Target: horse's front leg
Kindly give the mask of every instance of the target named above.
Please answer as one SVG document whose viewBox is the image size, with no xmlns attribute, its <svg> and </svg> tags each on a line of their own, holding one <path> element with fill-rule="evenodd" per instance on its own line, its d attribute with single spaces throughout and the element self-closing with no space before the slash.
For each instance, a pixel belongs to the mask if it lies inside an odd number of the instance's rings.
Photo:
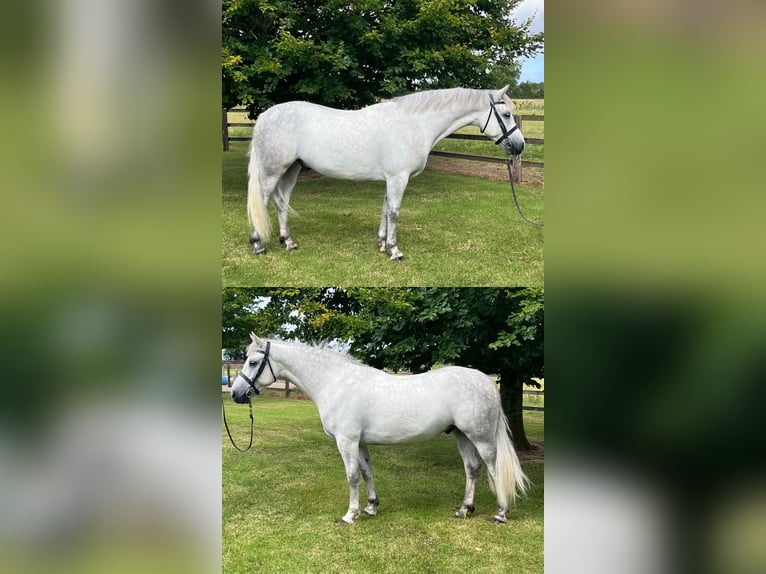
<svg viewBox="0 0 766 574">
<path fill-rule="evenodd" d="M 356 440 L 343 437 L 338 437 L 336 440 L 339 451 L 344 462 L 349 489 L 349 505 L 348 510 L 341 520 L 339 524 L 353 524 L 356 518 L 360 515 L 359 492 L 360 469 L 359 452 L 359 444 L 358 439 Z"/>
<path fill-rule="evenodd" d="M 387 219 L 386 238 L 386 247 L 391 255 L 390 259 L 400 261 L 404 259 L 404 255 L 399 249 L 397 245 L 396 231 L 403 194 L 409 179 L 409 174 L 400 174 L 387 180 L 387 184 L 386 195 L 387 199 L 386 204 L 387 208 L 386 215 Z"/>
<path fill-rule="evenodd" d="M 367 495 L 367 500 L 368 504 L 364 510 L 364 513 L 369 516 L 375 516 L 377 513 L 377 508 L 379 501 L 374 485 L 373 472 L 369 452 L 366 446 L 359 445 L 359 460 L 361 472 L 366 485 Z"/>
</svg>

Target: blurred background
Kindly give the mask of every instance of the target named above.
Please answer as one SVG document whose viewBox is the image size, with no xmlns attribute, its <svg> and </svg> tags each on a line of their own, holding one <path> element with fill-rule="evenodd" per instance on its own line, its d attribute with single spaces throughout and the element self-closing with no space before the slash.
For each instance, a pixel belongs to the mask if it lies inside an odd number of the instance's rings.
<svg viewBox="0 0 766 574">
<path fill-rule="evenodd" d="M 749 2 L 569 2 L 547 1 L 547 56 L 546 244 L 546 350 L 549 405 L 546 486 L 546 572 L 760 572 L 765 570 L 766 503 L 761 406 L 766 398 L 766 302 L 764 298 L 764 215 L 766 208 L 761 162 L 766 125 L 763 26 L 766 9 Z"/>
<path fill-rule="evenodd" d="M 3 369 L 0 414 L 0 571 L 11 572 L 212 572 L 220 571 L 220 422 L 216 390 L 205 383 L 219 376 L 220 130 L 220 6 L 212 1 L 164 2 L 109 0 L 34 1 L 4 4 L 0 11 L 2 54 L 0 167 L 0 363 Z"/>
</svg>

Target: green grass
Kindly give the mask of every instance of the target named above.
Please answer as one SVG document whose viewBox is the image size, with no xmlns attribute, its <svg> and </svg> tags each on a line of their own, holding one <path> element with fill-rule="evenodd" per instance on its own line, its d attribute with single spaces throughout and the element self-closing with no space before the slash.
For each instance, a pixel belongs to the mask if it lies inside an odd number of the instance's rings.
<svg viewBox="0 0 766 574">
<path fill-rule="evenodd" d="M 227 574 L 262 573 L 407 573 L 488 572 L 543 573 L 543 510 L 544 474 L 542 462 L 526 462 L 523 467 L 535 485 L 528 497 L 519 501 L 505 525 L 492 525 L 495 502 L 484 475 L 477 487 L 475 516 L 462 522 L 450 517 L 462 500 L 465 478 L 461 461 L 453 438 L 443 434 L 429 441 L 407 445 L 370 447 L 378 493 L 381 500 L 378 517 L 361 517 L 355 525 L 343 527 L 336 524 L 348 507 L 348 490 L 341 459 L 332 440 L 323 433 L 316 408 L 312 402 L 259 397 L 254 400 L 255 436 L 252 450 L 246 454 L 235 452 L 223 430 L 223 572 Z M 246 405 L 235 405 L 225 396 L 227 417 L 238 441 L 247 443 L 249 422 Z M 527 432 L 532 440 L 542 440 L 542 422 L 528 424 Z"/>
<path fill-rule="evenodd" d="M 389 261 L 388 255 L 379 253 L 376 241 L 384 184 L 372 182 L 355 182 L 325 178 L 298 182 L 290 204 L 301 215 L 290 218 L 293 236 L 301 248 L 288 253 L 274 240 L 263 256 L 252 256 L 248 240 L 250 231 L 246 213 L 246 157 L 242 152 L 223 153 L 222 244 L 222 282 L 224 286 L 258 285 L 263 286 L 317 286 L 336 285 L 403 286 L 441 285 L 484 286 L 542 285 L 543 279 L 543 231 L 522 221 L 515 209 L 508 183 L 467 176 L 427 171 L 411 180 L 403 199 L 398 228 L 398 243 L 406 259 L 400 263 Z M 543 220 L 543 189 L 521 185 L 517 189 L 519 200 L 529 218 Z M 276 230 L 276 215 L 272 206 L 272 224 Z"/>
</svg>

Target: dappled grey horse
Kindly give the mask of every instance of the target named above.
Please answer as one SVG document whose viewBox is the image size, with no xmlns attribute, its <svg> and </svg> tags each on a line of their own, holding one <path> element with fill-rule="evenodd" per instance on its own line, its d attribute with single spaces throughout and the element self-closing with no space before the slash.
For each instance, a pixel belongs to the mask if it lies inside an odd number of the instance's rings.
<svg viewBox="0 0 766 574">
<path fill-rule="evenodd" d="M 289 200 L 302 166 L 331 177 L 352 180 L 385 181 L 386 185 L 377 239 L 381 252 L 389 252 L 392 260 L 401 260 L 404 256 L 397 246 L 396 231 L 402 198 L 409 179 L 423 172 L 429 154 L 436 143 L 462 127 L 473 124 L 509 154 L 520 154 L 526 142 L 512 118 L 513 104 L 506 93 L 507 86 L 499 90 L 475 90 L 460 88 L 426 91 L 396 98 L 355 111 L 338 110 L 305 102 L 291 102 L 275 105 L 260 115 L 255 125 L 249 151 L 247 211 L 253 230 L 250 239 L 254 254 L 262 254 L 272 232 L 267 208 L 269 200 L 273 198 L 277 209 L 280 239 L 288 251 L 297 248 L 288 224 Z"/>
<path fill-rule="evenodd" d="M 326 434 L 335 440 L 344 463 L 350 491 L 350 506 L 340 522 L 350 524 L 362 513 L 359 498 L 360 474 L 367 487 L 367 505 L 362 512 L 372 517 L 376 514 L 379 501 L 375 487 L 368 445 L 402 443 L 432 437 L 444 431 L 456 437 L 466 474 L 466 487 L 462 504 L 454 517 L 466 519 L 474 510 L 474 493 L 482 462 L 487 466 L 490 485 L 497 497 L 496 523 L 506 523 L 506 512 L 514 503 L 517 493 L 525 493 L 528 483 L 510 439 L 507 421 L 501 407 L 498 389 L 491 379 L 477 370 L 459 367 L 447 367 L 413 376 L 395 376 L 362 364 L 347 355 L 328 349 L 297 343 L 263 340 L 251 334 L 252 341 L 247 350 L 247 360 L 231 387 L 231 398 L 238 403 L 244 403 L 278 378 L 293 382 L 315 402 Z"/>
</svg>

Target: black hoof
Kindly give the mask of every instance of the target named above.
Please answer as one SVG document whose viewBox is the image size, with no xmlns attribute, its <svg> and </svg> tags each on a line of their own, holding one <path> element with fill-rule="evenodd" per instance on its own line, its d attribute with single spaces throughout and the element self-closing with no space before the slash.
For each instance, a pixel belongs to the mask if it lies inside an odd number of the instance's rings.
<svg viewBox="0 0 766 574">
<path fill-rule="evenodd" d="M 346 520 L 341 519 L 338 524 L 342 526 L 347 526 L 351 524 L 345 521 Z"/>
</svg>

